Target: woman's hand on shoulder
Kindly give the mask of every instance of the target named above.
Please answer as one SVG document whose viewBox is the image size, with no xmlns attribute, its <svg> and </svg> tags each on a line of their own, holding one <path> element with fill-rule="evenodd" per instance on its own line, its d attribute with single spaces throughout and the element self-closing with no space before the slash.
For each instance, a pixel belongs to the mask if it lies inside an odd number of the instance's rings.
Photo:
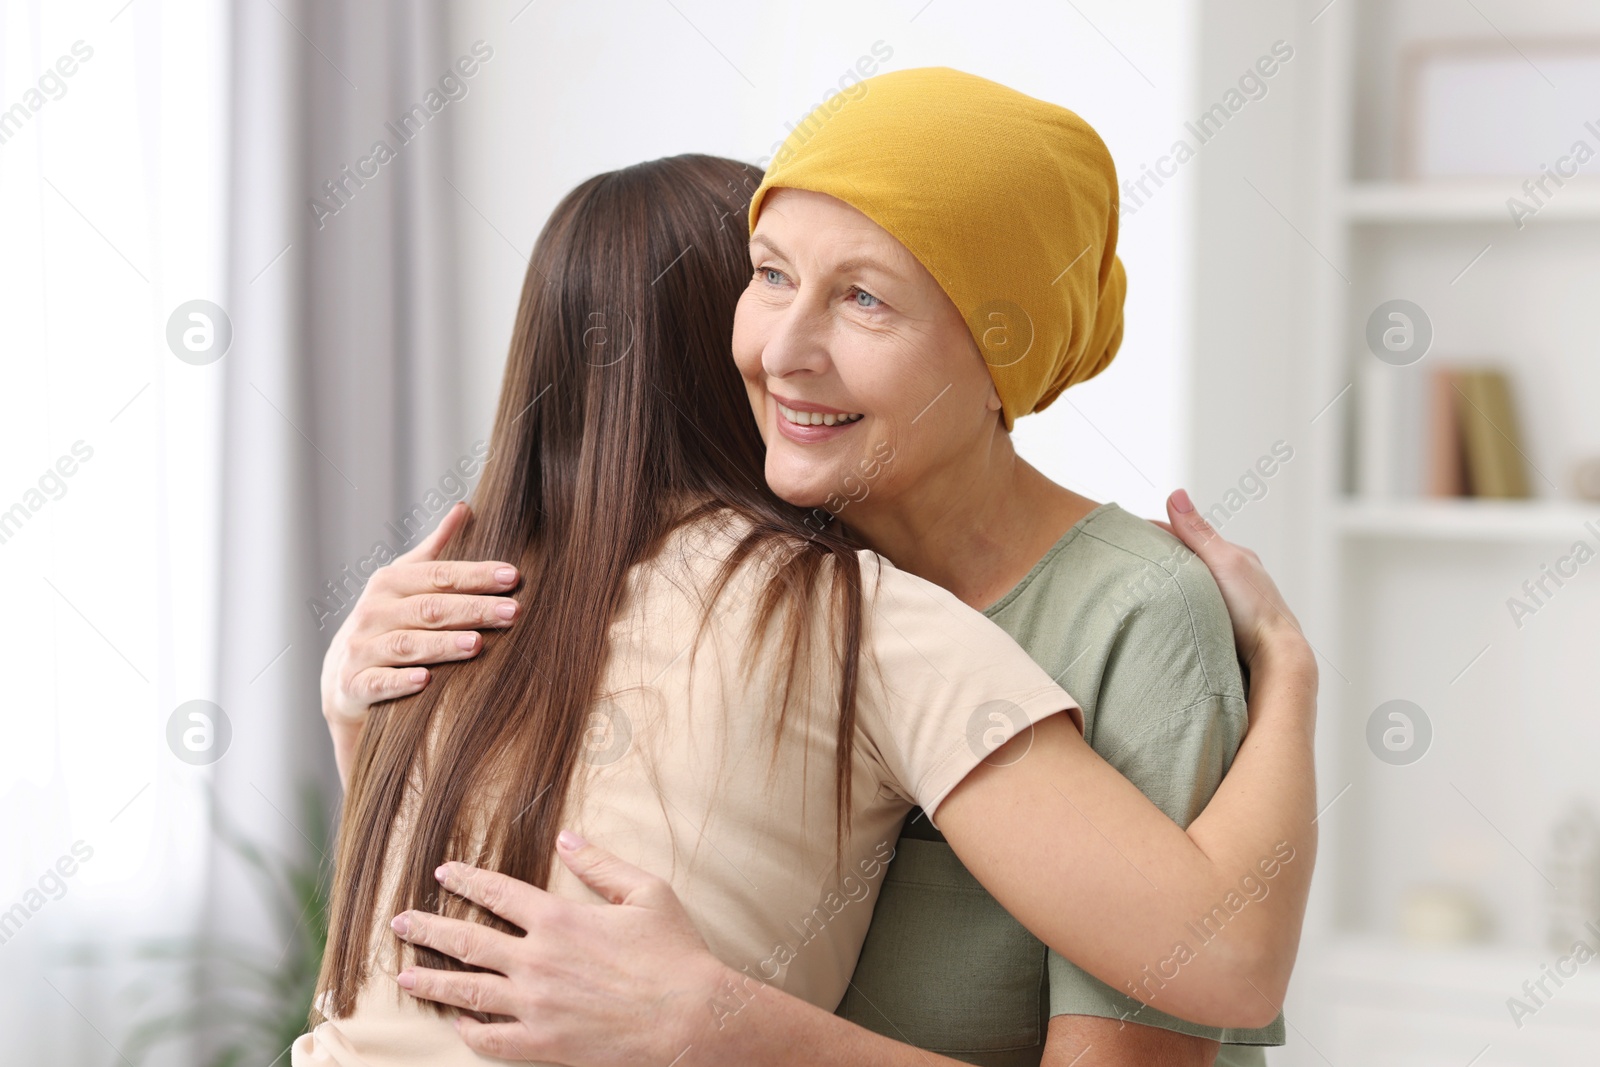
<svg viewBox="0 0 1600 1067">
<path fill-rule="evenodd" d="M 413 694 L 425 688 L 431 675 L 425 665 L 473 658 L 484 644 L 478 630 L 509 627 L 516 617 L 517 603 L 506 594 L 517 585 L 517 569 L 501 562 L 440 561 L 438 555 L 471 515 L 466 503 L 456 503 L 430 535 L 410 551 L 375 571 L 334 637 L 324 659 L 320 685 L 324 715 L 333 730 L 359 731 L 372 704 Z"/>
<path fill-rule="evenodd" d="M 1192 504 L 1187 492 L 1179 490 L 1168 497 L 1167 506 L 1170 523 L 1157 523 L 1179 538 L 1207 566 L 1216 581 L 1232 620 L 1238 653 L 1247 666 L 1253 668 L 1265 657 L 1315 672 L 1315 658 L 1298 622 L 1255 551 L 1224 539 Z"/>
</svg>

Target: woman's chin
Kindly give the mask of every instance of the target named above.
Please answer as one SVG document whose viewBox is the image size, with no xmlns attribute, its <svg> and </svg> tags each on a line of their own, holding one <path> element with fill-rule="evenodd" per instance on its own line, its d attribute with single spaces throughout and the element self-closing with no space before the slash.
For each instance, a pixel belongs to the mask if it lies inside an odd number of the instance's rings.
<svg viewBox="0 0 1600 1067">
<path fill-rule="evenodd" d="M 766 469 L 768 487 L 780 498 L 792 505 L 805 508 L 822 506 L 836 490 L 829 488 L 831 483 L 825 472 L 810 467 L 797 469 L 780 461 L 769 452 Z"/>
</svg>

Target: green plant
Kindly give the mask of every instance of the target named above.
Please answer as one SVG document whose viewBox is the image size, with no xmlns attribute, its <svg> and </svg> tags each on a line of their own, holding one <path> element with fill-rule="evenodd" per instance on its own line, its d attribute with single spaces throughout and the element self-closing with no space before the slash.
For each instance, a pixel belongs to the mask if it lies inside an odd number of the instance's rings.
<svg viewBox="0 0 1600 1067">
<path fill-rule="evenodd" d="M 154 1049 L 176 1040 L 191 1039 L 206 1052 L 205 1067 L 285 1063 L 288 1046 L 305 1030 L 327 936 L 328 908 L 327 870 L 330 835 L 324 790 L 308 785 L 299 790 L 296 826 L 306 847 L 289 856 L 275 855 L 235 827 L 215 805 L 214 831 L 221 845 L 244 865 L 268 910 L 272 936 L 264 940 L 285 945 L 277 959 L 259 944 L 231 938 L 184 938 L 149 941 L 135 948 L 135 957 L 150 965 L 171 964 L 195 987 L 197 995 L 181 1007 L 161 1010 L 136 1024 L 121 1050 L 134 1065 L 144 1063 Z"/>
</svg>

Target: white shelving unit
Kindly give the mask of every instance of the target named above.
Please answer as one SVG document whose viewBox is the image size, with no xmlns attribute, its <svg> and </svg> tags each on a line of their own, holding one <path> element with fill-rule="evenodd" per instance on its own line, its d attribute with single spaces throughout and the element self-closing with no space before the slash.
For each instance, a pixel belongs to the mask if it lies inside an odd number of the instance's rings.
<svg viewBox="0 0 1600 1067">
<path fill-rule="evenodd" d="M 1416 501 L 1354 501 L 1343 503 L 1338 512 L 1338 530 L 1348 540 L 1415 539 L 1455 542 L 1548 544 L 1565 545 L 1584 534 L 1590 522 L 1600 532 L 1600 504 L 1558 502 L 1508 502 L 1484 500 L 1420 500 Z M 1600 540 L 1600 533 L 1589 533 L 1591 540 Z"/>
<path fill-rule="evenodd" d="M 1432 314 L 1437 340 L 1426 360 L 1495 360 L 1511 370 L 1538 499 L 1524 502 L 1425 499 L 1359 491 L 1359 456 L 1373 445 L 1354 400 L 1312 428 L 1310 504 L 1297 528 L 1313 586 L 1304 619 L 1317 640 L 1324 683 L 1319 738 L 1324 813 L 1318 883 L 1289 1014 L 1295 1030 L 1274 1063 L 1380 1067 L 1600 1064 L 1600 961 L 1590 962 L 1519 1027 L 1507 1004 L 1561 955 L 1547 944 L 1553 825 L 1571 802 L 1600 807 L 1600 560 L 1586 565 L 1521 617 L 1509 606 L 1580 538 L 1600 550 L 1600 505 L 1570 499 L 1567 478 L 1573 459 L 1600 447 L 1600 179 L 1573 180 L 1520 230 L 1505 207 L 1519 180 L 1405 183 L 1391 176 L 1401 53 L 1431 36 L 1501 40 L 1476 7 L 1425 0 L 1348 0 L 1316 5 L 1314 90 L 1300 114 L 1312 133 L 1301 172 L 1312 191 L 1303 236 L 1320 258 L 1306 282 L 1310 369 L 1294 402 L 1312 412 L 1371 375 L 1363 327 L 1372 309 L 1389 298 L 1413 299 Z M 1481 904 L 1489 932 L 1478 942 L 1436 949 L 1407 941 L 1403 916 L 1414 891 L 1440 885 Z M 1367 748 L 1367 723 L 1378 706 L 1392 699 L 1412 700 L 1428 713 L 1434 735 L 1426 755 L 1407 766 L 1384 764 Z M 1533 0 L 1519 13 L 1528 34 L 1600 37 L 1600 8 Z"/>
<path fill-rule="evenodd" d="M 1345 218 L 1355 224 L 1382 224 L 1472 222 L 1503 224 L 1508 232 L 1516 229 L 1505 202 L 1509 196 L 1521 194 L 1515 183 L 1474 181 L 1415 183 L 1379 182 L 1354 182 L 1344 189 L 1341 207 Z M 1574 221 L 1600 222 L 1600 179 L 1574 179 L 1524 224 L 1529 227 Z"/>
</svg>

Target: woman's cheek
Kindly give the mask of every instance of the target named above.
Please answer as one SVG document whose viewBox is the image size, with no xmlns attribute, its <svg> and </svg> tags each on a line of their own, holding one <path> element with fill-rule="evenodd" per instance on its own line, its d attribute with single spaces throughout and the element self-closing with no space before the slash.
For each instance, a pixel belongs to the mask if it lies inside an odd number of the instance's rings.
<svg viewBox="0 0 1600 1067">
<path fill-rule="evenodd" d="M 747 380 L 760 371 L 760 350 L 756 340 L 756 319 L 758 312 L 752 291 L 747 289 L 736 305 L 731 346 L 736 363 Z"/>
<path fill-rule="evenodd" d="M 753 385 L 747 385 L 747 393 L 753 417 L 763 442 L 770 447 L 771 443 L 771 430 L 765 396 L 764 392 Z"/>
</svg>

